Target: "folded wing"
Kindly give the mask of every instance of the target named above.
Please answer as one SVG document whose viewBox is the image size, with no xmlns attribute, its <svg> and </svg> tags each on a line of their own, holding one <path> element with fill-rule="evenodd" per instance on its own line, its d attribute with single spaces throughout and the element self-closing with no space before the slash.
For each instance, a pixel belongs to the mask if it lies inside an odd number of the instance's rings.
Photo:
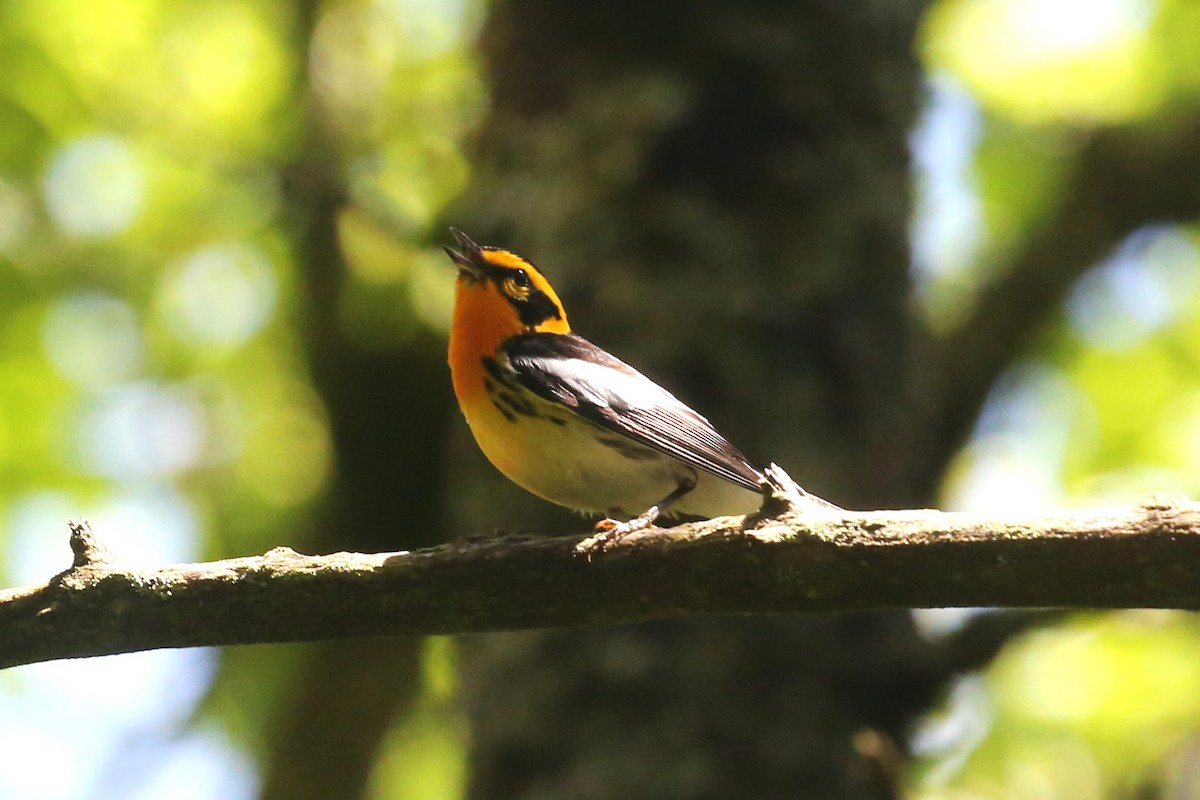
<svg viewBox="0 0 1200 800">
<path fill-rule="evenodd" d="M 664 389 L 609 353 L 576 335 L 529 333 L 510 339 L 504 347 L 510 365 L 521 384 L 542 398 L 566 405 L 594 424 L 748 489 L 757 490 L 761 475 L 731 443 L 718 433 L 706 419 L 682 403 Z"/>
</svg>

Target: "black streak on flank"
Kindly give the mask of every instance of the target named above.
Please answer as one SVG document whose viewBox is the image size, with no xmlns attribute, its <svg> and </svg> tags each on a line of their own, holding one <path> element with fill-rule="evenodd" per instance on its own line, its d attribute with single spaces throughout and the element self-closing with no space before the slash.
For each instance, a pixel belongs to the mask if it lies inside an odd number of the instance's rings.
<svg viewBox="0 0 1200 800">
<path fill-rule="evenodd" d="M 497 401 L 496 397 L 491 397 L 491 402 L 511 424 L 517 422 L 517 415 L 511 410 Z"/>
<path fill-rule="evenodd" d="M 516 422 L 519 417 L 537 418 L 540 416 L 534 403 L 529 399 L 521 396 L 523 390 L 512 375 L 505 371 L 495 359 L 488 357 L 482 357 L 481 362 L 487 374 L 484 380 L 484 386 L 490 400 L 509 422 Z"/>
<path fill-rule="evenodd" d="M 531 401 L 509 392 L 501 392 L 498 399 L 514 412 L 520 415 L 537 419 L 540 415 Z"/>
<path fill-rule="evenodd" d="M 504 370 L 495 359 L 486 356 L 481 359 L 483 367 L 492 380 L 506 388 L 514 390 L 518 388 L 514 376 Z M 488 387 L 489 394 L 493 390 Z"/>
<path fill-rule="evenodd" d="M 636 461 L 657 460 L 662 458 L 661 454 L 647 447 L 638 444 L 629 439 L 621 437 L 599 436 L 595 436 L 598 442 L 618 452 L 626 458 Z"/>
</svg>

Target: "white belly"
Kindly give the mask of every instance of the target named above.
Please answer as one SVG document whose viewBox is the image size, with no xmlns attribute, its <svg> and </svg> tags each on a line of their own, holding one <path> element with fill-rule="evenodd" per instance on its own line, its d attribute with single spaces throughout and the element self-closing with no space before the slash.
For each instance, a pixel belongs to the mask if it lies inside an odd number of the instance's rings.
<svg viewBox="0 0 1200 800">
<path fill-rule="evenodd" d="M 524 394 L 537 413 L 510 420 L 489 402 L 479 404 L 465 416 L 481 449 L 493 464 L 512 481 L 546 500 L 581 511 L 600 512 L 620 511 L 632 517 L 659 503 L 683 482 L 697 480 L 696 488 L 680 499 L 667 511 L 706 517 L 749 513 L 758 509 L 762 501 L 759 494 L 683 463 L 671 457 L 573 415 L 568 410 L 530 394 Z"/>
</svg>

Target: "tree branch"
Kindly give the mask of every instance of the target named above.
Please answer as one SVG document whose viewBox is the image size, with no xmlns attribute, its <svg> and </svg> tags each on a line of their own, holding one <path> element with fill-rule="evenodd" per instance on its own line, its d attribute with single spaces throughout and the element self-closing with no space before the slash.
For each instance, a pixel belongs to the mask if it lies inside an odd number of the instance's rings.
<svg viewBox="0 0 1200 800">
<path fill-rule="evenodd" d="M 240 644 L 410 634 L 439 634 L 642 621 L 691 615 L 839 611 L 870 608 L 974 606 L 1108 608 L 1125 607 L 1200 608 L 1200 505 L 1177 497 L 1155 496 L 1131 510 L 1063 512 L 1039 517 L 1001 518 L 926 510 L 895 512 L 798 512 L 794 507 L 775 516 L 730 517 L 634 534 L 589 558 L 576 548 L 581 537 L 538 539 L 508 536 L 470 540 L 412 552 L 306 556 L 281 547 L 260 556 L 140 570 L 102 556 L 85 523 L 71 525 L 76 565 L 41 585 L 0 591 L 0 667 L 157 648 Z"/>
</svg>

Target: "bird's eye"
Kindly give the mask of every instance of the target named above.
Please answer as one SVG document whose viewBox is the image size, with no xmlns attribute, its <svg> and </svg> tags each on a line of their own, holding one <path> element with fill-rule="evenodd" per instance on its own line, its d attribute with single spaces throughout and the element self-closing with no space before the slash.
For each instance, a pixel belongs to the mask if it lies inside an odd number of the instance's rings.
<svg viewBox="0 0 1200 800">
<path fill-rule="evenodd" d="M 499 287 L 504 294 L 513 301 L 522 302 L 527 301 L 533 292 L 533 280 L 526 270 L 518 268 L 504 270 L 499 277 Z"/>
</svg>

